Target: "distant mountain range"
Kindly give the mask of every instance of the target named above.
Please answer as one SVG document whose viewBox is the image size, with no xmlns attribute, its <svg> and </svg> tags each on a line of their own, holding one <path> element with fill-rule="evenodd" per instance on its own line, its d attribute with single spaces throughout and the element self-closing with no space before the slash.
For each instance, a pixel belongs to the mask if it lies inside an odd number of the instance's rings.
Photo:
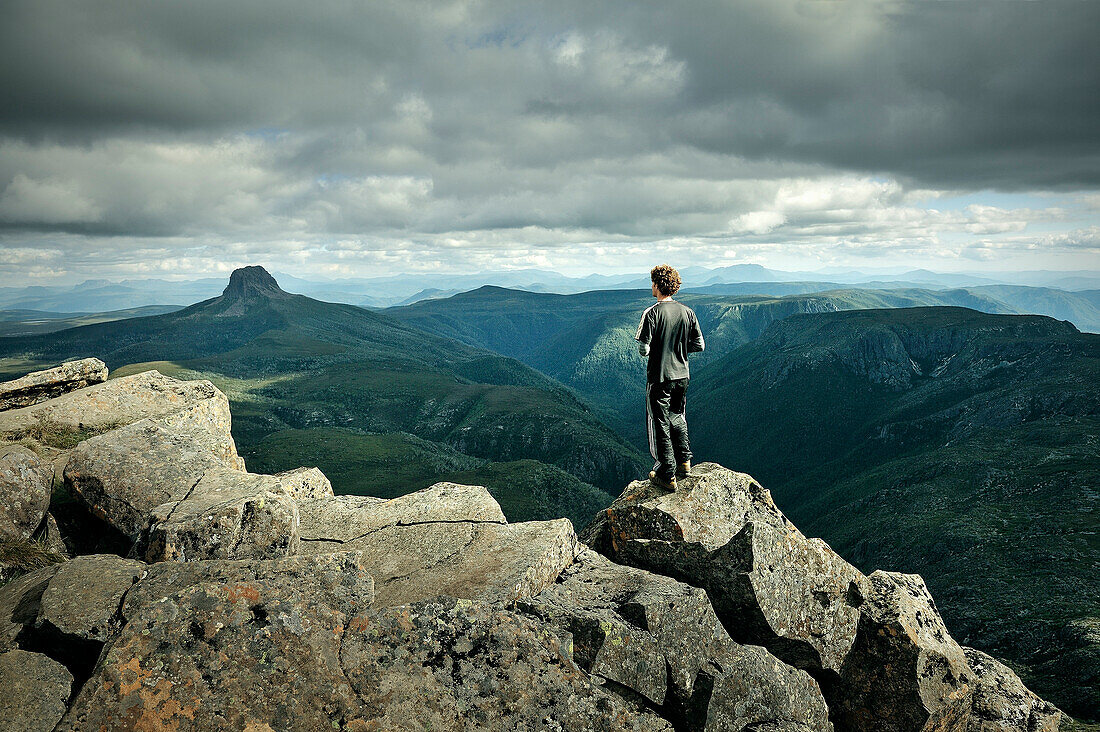
<svg viewBox="0 0 1100 732">
<path fill-rule="evenodd" d="M 755 264 L 740 264 L 716 269 L 692 266 L 681 268 L 686 290 L 722 285 L 741 285 L 740 294 L 793 294 L 856 287 L 863 289 L 886 289 L 909 288 L 938 289 L 1000 285 L 1043 287 L 1069 291 L 1100 290 L 1100 271 L 1051 272 L 1039 271 L 992 273 L 938 273 L 923 269 L 895 273 L 842 270 L 816 272 L 771 270 Z M 470 274 L 428 274 L 408 273 L 385 277 L 326 280 L 302 278 L 283 273 L 275 273 L 284 290 L 326 301 L 359 305 L 365 307 L 390 307 L 475 289 L 487 285 L 544 293 L 572 294 L 594 290 L 650 288 L 646 272 L 570 277 L 549 270 L 528 269 Z M 152 305 L 183 305 L 216 296 L 225 284 L 222 278 L 202 278 L 188 281 L 170 281 L 161 279 L 89 280 L 77 285 L 14 287 L 0 287 L 0 308 L 73 313 L 103 312 Z"/>
</svg>

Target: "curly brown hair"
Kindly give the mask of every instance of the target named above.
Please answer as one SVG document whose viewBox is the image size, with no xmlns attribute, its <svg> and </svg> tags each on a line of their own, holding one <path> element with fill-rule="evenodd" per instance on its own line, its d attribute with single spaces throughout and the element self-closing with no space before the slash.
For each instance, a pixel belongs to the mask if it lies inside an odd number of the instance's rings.
<svg viewBox="0 0 1100 732">
<path fill-rule="evenodd" d="M 656 285 L 658 290 L 665 296 L 670 296 L 676 293 L 679 289 L 681 285 L 681 279 L 677 270 L 668 264 L 662 264 L 655 267 L 651 270 L 651 281 Z"/>
</svg>

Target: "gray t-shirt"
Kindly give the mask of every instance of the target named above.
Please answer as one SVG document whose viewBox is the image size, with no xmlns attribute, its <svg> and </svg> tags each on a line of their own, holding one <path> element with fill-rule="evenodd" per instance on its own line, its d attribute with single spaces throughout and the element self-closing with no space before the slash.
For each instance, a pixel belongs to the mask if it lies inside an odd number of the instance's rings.
<svg viewBox="0 0 1100 732">
<path fill-rule="evenodd" d="M 656 302 L 643 313 L 635 338 L 640 343 L 649 345 L 647 372 L 647 381 L 652 383 L 689 377 L 688 354 L 703 351 L 705 344 L 696 315 L 689 307 L 670 299 Z"/>
</svg>

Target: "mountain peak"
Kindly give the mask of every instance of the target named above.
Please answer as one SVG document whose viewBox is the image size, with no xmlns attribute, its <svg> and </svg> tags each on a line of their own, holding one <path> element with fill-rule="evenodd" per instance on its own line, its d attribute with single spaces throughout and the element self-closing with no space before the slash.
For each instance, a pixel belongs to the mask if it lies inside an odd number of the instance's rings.
<svg viewBox="0 0 1100 732">
<path fill-rule="evenodd" d="M 251 299 L 261 297 L 269 298 L 274 297 L 287 297 L 288 293 L 282 290 L 275 279 L 261 266 L 249 266 L 236 269 L 232 272 L 229 283 L 223 292 L 223 297 L 230 299 Z"/>
</svg>

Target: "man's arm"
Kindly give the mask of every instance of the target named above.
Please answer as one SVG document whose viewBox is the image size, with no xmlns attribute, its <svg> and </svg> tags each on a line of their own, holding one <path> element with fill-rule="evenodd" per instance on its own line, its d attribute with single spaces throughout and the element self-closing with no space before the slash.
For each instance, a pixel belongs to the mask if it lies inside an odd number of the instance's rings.
<svg viewBox="0 0 1100 732">
<path fill-rule="evenodd" d="M 697 318 L 693 311 L 692 314 L 689 334 L 688 353 L 702 352 L 705 348 L 705 344 Z"/>
<path fill-rule="evenodd" d="M 635 340 L 639 342 L 638 350 L 641 356 L 648 356 L 650 349 L 650 344 L 653 334 L 652 307 L 644 312 L 635 336 Z"/>
</svg>

